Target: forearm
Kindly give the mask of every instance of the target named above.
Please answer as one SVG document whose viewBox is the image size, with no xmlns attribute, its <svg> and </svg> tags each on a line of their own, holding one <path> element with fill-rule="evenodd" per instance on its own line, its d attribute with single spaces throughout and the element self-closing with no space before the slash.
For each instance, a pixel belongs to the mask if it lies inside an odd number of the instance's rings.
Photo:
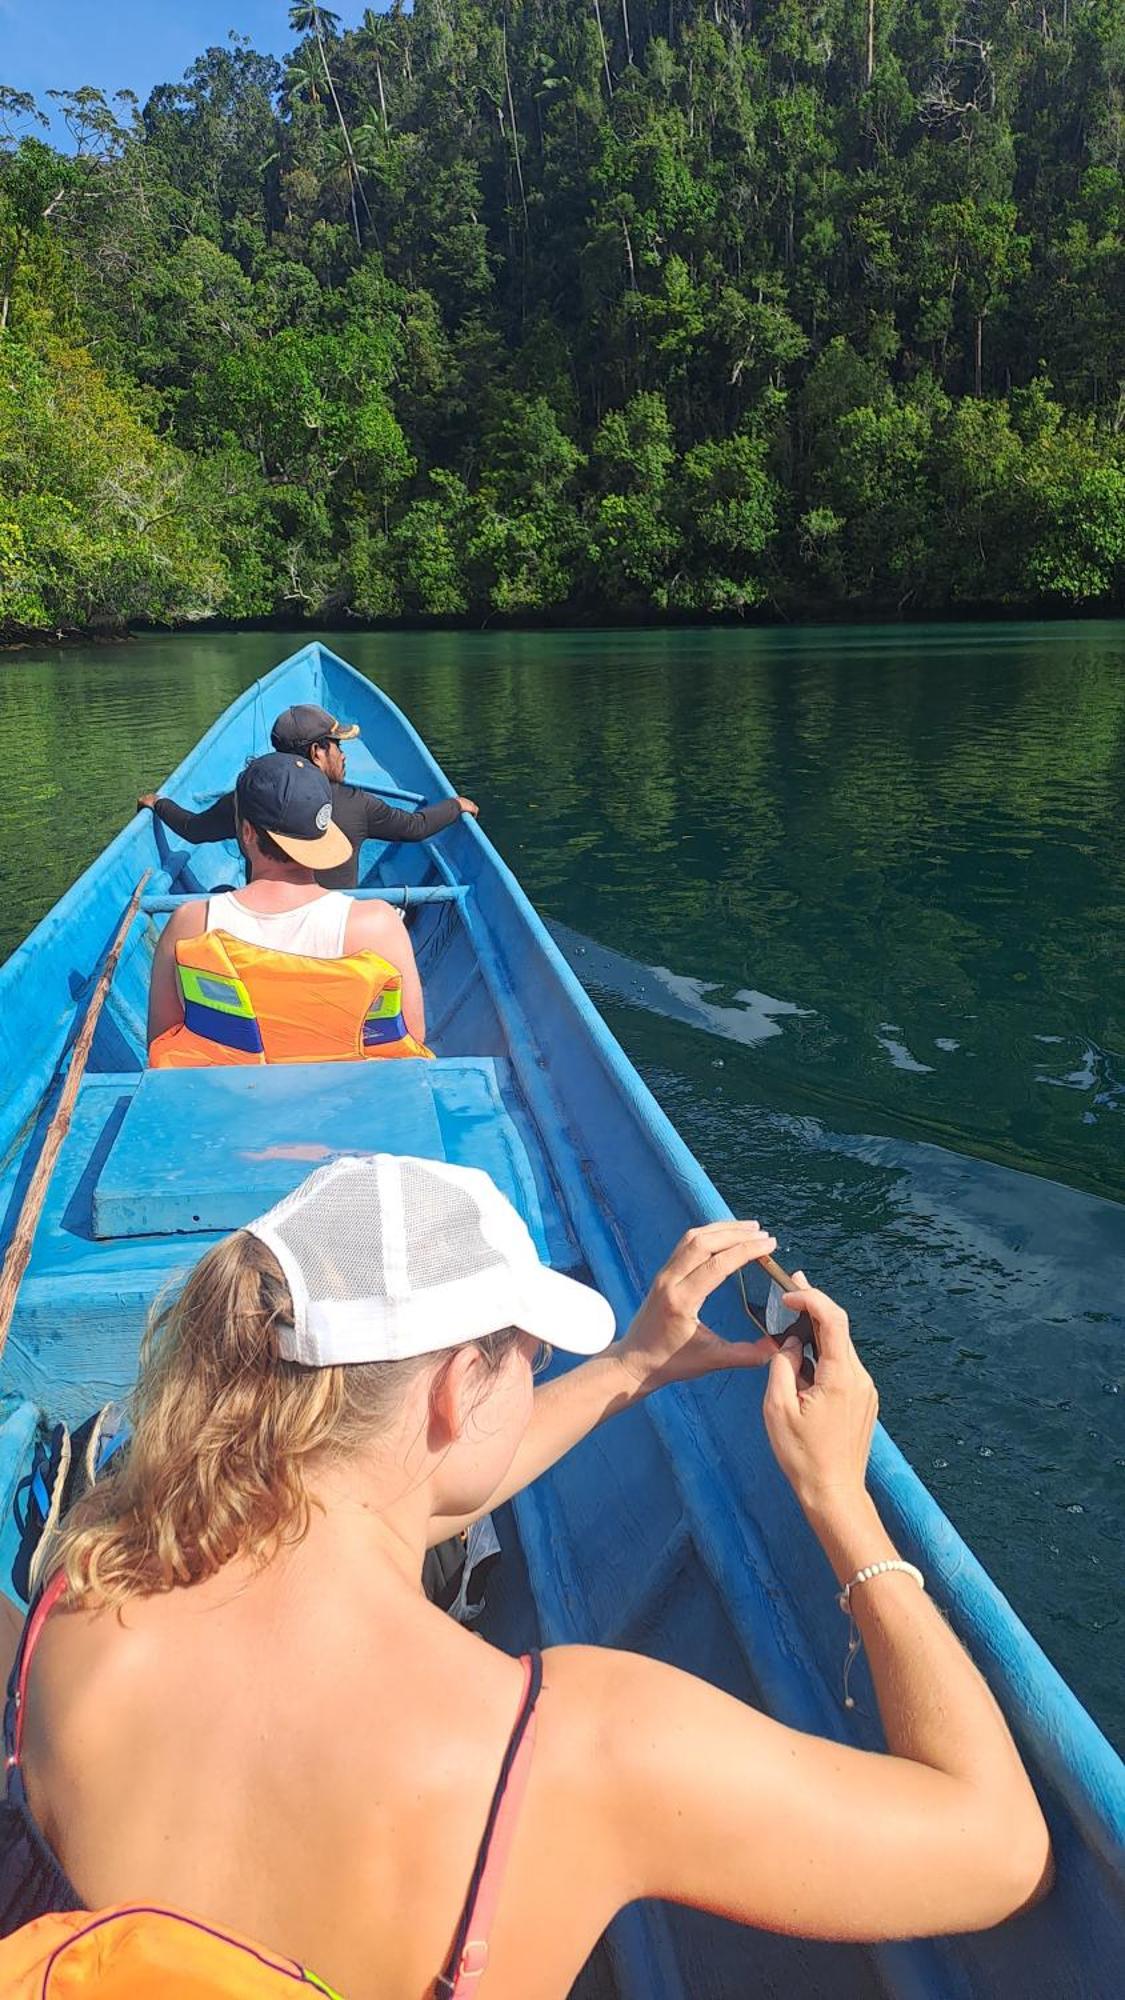
<svg viewBox="0 0 1125 2000">
<path fill-rule="evenodd" d="M 932 1601 L 906 1572 L 887 1572 L 855 1587 L 850 1604 L 869 1664 L 887 1744 L 892 1753 L 994 1793 L 998 1801 L 1018 1793 L 1019 1804 L 1034 1798 L 1002 1715 L 982 1677 Z M 869 1494 L 856 1499 L 807 1507 L 806 1514 L 842 1587 L 862 1568 L 898 1555 Z"/>
<path fill-rule="evenodd" d="M 461 806 L 458 798 L 443 798 L 419 809 L 417 817 L 425 830 L 417 837 L 425 839 L 431 838 L 456 822 L 461 816 Z"/>
<path fill-rule="evenodd" d="M 204 811 L 197 813 L 184 808 L 170 798 L 158 797 L 153 808 L 156 817 L 179 838 L 192 845 L 226 841 L 234 837 L 233 807 L 229 795 L 224 795 Z"/>
<path fill-rule="evenodd" d="M 505 1478 L 475 1514 L 459 1519 L 442 1518 L 431 1523 L 431 1545 L 466 1527 L 522 1491 L 604 1421 L 641 1397 L 644 1391 L 622 1363 L 615 1349 L 590 1359 L 535 1391 L 531 1421 Z"/>
<path fill-rule="evenodd" d="M 612 1349 L 579 1365 L 536 1391 L 532 1418 L 505 1481 L 504 1499 L 526 1487 L 609 1417 L 636 1401 L 642 1393 L 636 1380 L 622 1364 L 618 1352 Z"/>
<path fill-rule="evenodd" d="M 367 838 L 389 843 L 413 843 L 430 839 L 456 821 L 461 815 L 461 805 L 456 798 L 443 799 L 410 812 L 391 806 L 376 795 L 369 795 L 365 831 Z"/>
</svg>

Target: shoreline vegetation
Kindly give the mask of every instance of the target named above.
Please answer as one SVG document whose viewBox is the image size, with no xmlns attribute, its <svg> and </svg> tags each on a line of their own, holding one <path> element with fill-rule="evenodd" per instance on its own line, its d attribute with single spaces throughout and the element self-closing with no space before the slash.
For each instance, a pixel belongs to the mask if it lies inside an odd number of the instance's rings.
<svg viewBox="0 0 1125 2000">
<path fill-rule="evenodd" d="M 1121 615 L 1112 605 L 970 604 L 958 603 L 917 612 L 871 611 L 858 606 L 811 604 L 792 607 L 788 616 L 767 605 L 737 613 L 643 612 L 628 614 L 594 608 L 585 614 L 446 616 L 401 614 L 366 620 L 353 614 L 306 617 L 284 612 L 268 617 L 233 619 L 217 616 L 51 628 L 0 628 L 0 658 L 39 648 L 60 650 L 90 646 L 112 649 L 151 638 L 256 633 L 346 641 L 349 634 L 527 633 L 531 634 L 715 630 L 773 631 L 866 628 L 887 630 L 983 624 L 997 627 L 1115 621 Z"/>
<path fill-rule="evenodd" d="M 750 13 L 734 0 L 554 0 L 550 9 L 478 0 L 398 2 L 347 33 L 325 7 L 292 6 L 292 56 L 281 65 L 234 35 L 141 105 L 85 87 L 50 93 L 70 135 L 65 150 L 47 143 L 41 106 L 0 78 L 0 646 L 190 627 L 457 628 L 1111 615 L 1125 607 L 1125 35 L 1115 0 L 867 0 L 764 0 Z"/>
</svg>

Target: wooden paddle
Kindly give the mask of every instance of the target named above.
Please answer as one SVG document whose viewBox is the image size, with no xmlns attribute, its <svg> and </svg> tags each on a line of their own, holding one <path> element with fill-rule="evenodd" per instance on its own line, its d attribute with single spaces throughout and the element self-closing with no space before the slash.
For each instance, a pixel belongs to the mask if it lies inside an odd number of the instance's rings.
<svg viewBox="0 0 1125 2000">
<path fill-rule="evenodd" d="M 105 960 L 79 1032 L 73 1044 L 69 1068 L 60 1097 L 48 1127 L 28 1186 L 0 1273 L 0 1356 L 6 1343 L 18 1291 L 28 1263 L 35 1234 L 53 1169 L 70 1125 L 72 1113 L 100 1015 L 126 939 L 151 872 L 147 869 L 138 883 Z"/>
</svg>

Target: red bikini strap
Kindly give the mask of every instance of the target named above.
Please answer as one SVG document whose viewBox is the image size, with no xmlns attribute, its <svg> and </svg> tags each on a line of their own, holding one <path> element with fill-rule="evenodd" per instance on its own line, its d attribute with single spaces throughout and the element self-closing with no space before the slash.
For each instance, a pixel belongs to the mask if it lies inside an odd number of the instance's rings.
<svg viewBox="0 0 1125 2000">
<path fill-rule="evenodd" d="M 20 1762 L 28 1682 L 33 1657 L 47 1618 L 65 1592 L 67 1585 L 65 1574 L 61 1569 L 44 1588 L 26 1622 L 22 1641 L 15 1696 L 15 1714 L 13 1750 L 7 1761 L 9 1769 Z"/>
<path fill-rule="evenodd" d="M 489 1941 L 504 1880 L 508 1858 L 530 1772 L 536 1733 L 536 1714 L 533 1706 L 526 1718 L 524 1730 L 510 1768 L 492 1832 L 485 1863 L 467 1925 L 468 1935 L 450 1981 L 444 1982 L 450 2000 L 468 2000 L 488 1965 Z M 524 1658 L 524 1704 L 535 1688 L 536 1665 L 531 1658 Z"/>
</svg>

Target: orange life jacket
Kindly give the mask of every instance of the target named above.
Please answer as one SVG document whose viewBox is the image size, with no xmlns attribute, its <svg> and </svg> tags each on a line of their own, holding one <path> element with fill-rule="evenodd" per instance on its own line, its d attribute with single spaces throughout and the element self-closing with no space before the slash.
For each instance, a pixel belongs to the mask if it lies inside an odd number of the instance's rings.
<svg viewBox="0 0 1125 2000">
<path fill-rule="evenodd" d="M 315 958 L 252 945 L 221 930 L 178 941 L 175 950 L 184 1021 L 155 1038 L 149 1049 L 150 1068 L 166 1068 L 334 1061 L 411 1056 L 428 1057 L 433 1053 L 408 1032 L 402 1013 L 402 977 L 399 970 L 371 949 L 336 959 Z"/>
<path fill-rule="evenodd" d="M 169 1910 L 123 1905 L 97 1912 L 77 1911 L 42 1916 L 0 1942 L 0 1989 L 8 2000 L 72 2000 L 89 1995 L 94 2000 L 210 2000 L 294 2000 L 298 1985 L 309 1994 L 341 2000 L 334 1990 L 293 1961 L 281 1958 L 236 1935 Z"/>
</svg>

